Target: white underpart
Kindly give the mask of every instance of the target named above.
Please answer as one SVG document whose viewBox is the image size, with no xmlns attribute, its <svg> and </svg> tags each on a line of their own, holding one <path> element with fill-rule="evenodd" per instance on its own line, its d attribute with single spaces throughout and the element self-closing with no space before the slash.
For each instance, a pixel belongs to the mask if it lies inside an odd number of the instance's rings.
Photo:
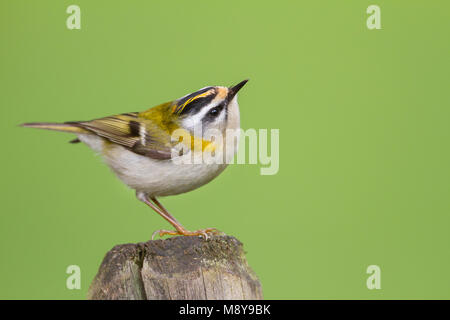
<svg viewBox="0 0 450 320">
<path fill-rule="evenodd" d="M 207 183 L 216 177 L 226 168 L 227 164 L 183 164 L 175 163 L 171 160 L 155 160 L 148 157 L 142 156 L 130 151 L 119 145 L 112 143 L 105 143 L 105 140 L 93 134 L 79 134 L 78 138 L 102 156 L 104 160 L 117 176 L 126 184 L 133 189 L 144 192 L 150 196 L 163 196 L 174 195 L 190 191 L 199 187 Z M 240 123 L 239 109 L 236 97 L 230 102 L 228 109 L 228 114 L 227 129 L 239 129 Z M 192 156 L 188 154 L 184 156 Z"/>
</svg>

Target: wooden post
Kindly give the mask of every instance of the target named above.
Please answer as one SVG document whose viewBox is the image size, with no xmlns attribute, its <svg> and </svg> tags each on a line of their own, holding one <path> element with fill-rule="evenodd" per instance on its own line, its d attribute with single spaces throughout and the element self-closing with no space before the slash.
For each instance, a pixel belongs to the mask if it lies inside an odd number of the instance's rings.
<svg viewBox="0 0 450 320">
<path fill-rule="evenodd" d="M 88 291 L 88 299 L 126 299 L 149 300 L 165 299 L 169 300 L 216 299 L 263 299 L 261 285 L 256 276 L 247 263 L 243 249 L 243 245 L 234 237 L 220 235 L 211 237 L 207 240 L 197 237 L 182 236 L 161 240 L 149 241 L 145 243 L 117 245 L 107 253 Z"/>
</svg>

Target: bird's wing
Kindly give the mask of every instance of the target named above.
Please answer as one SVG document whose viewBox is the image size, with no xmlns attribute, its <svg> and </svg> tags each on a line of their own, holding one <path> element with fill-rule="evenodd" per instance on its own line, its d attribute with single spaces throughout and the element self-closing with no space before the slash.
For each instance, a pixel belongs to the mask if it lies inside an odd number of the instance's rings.
<svg viewBox="0 0 450 320">
<path fill-rule="evenodd" d="M 112 142 L 123 146 L 131 151 L 141 155 L 160 160 L 171 159 L 173 143 L 172 145 L 170 134 L 159 126 L 153 120 L 140 117 L 138 113 L 128 113 L 82 122 L 69 122 L 67 123 L 80 127 L 89 131 Z"/>
</svg>

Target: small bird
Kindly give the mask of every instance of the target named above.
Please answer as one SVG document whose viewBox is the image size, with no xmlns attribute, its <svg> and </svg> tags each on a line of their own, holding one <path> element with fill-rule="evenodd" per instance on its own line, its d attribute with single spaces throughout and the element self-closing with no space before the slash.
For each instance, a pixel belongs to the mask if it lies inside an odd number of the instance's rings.
<svg viewBox="0 0 450 320">
<path fill-rule="evenodd" d="M 220 174 L 226 167 L 228 162 L 218 163 L 185 163 L 178 161 L 180 157 L 190 157 L 196 154 L 222 147 L 226 142 L 205 137 L 203 133 L 211 129 L 221 131 L 226 138 L 225 130 L 240 130 L 240 114 L 237 99 L 237 93 L 249 80 L 245 80 L 232 87 L 216 86 L 209 86 L 175 100 L 158 105 L 142 112 L 130 112 L 87 121 L 75 121 L 60 123 L 25 123 L 21 126 L 73 133 L 78 137 L 70 143 L 83 142 L 100 155 L 121 181 L 136 191 L 136 197 L 154 210 L 173 226 L 175 230 L 158 230 L 154 232 L 152 238 L 157 234 L 162 237 L 166 235 L 201 236 L 207 239 L 209 234 L 218 233 L 217 228 L 211 228 L 189 231 L 174 218 L 157 199 L 158 197 L 175 195 L 191 191 L 209 182 Z M 192 140 L 188 142 L 181 139 L 175 141 L 172 136 L 176 130 L 186 133 Z M 185 147 L 180 151 L 174 147 L 181 141 Z M 232 151 L 232 156 L 237 152 L 237 144 Z M 198 137 L 198 127 L 202 128 Z M 200 144 L 200 149 L 194 146 Z"/>
</svg>

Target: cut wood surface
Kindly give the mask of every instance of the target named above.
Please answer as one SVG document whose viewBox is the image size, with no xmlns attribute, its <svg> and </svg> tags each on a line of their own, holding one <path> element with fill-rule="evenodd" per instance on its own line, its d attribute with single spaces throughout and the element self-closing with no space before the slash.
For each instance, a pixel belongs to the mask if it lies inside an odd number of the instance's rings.
<svg viewBox="0 0 450 320">
<path fill-rule="evenodd" d="M 211 236 L 208 240 L 198 237 L 181 236 L 162 240 L 153 240 L 143 243 L 117 245 L 107 253 L 88 291 L 88 299 L 127 299 L 150 300 L 164 299 L 170 300 L 215 299 L 262 299 L 262 287 L 255 274 L 248 265 L 245 256 L 242 243 L 232 236 Z"/>
</svg>

